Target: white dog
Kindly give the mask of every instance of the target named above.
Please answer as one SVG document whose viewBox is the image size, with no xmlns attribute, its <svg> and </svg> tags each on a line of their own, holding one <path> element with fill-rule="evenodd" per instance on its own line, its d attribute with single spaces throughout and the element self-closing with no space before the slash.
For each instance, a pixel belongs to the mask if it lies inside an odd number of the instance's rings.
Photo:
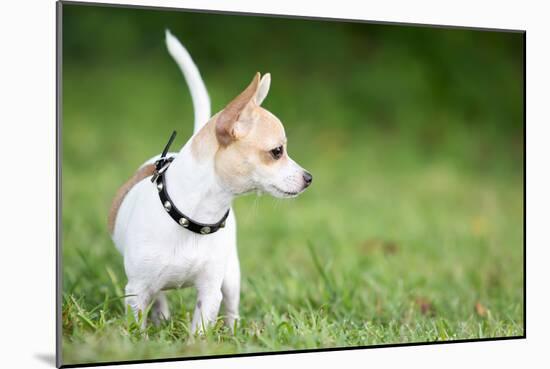
<svg viewBox="0 0 550 369">
<path fill-rule="evenodd" d="M 198 293 L 191 329 L 192 333 L 200 330 L 216 320 L 222 299 L 226 310 L 226 323 L 232 329 L 239 316 L 240 272 L 236 243 L 236 222 L 231 206 L 235 196 L 252 192 L 264 192 L 282 198 L 297 196 L 310 185 L 313 177 L 287 155 L 285 131 L 279 119 L 260 106 L 267 95 L 270 85 L 270 75 L 257 73 L 248 87 L 221 111 L 210 118 L 210 99 L 198 70 L 187 51 L 171 33 L 166 31 L 166 43 L 169 51 L 183 73 L 191 92 L 195 113 L 194 134 L 178 153 L 168 153 L 167 158 L 154 157 L 142 165 L 130 180 L 120 188 L 114 200 L 109 216 L 109 226 L 113 241 L 123 256 L 128 282 L 126 289 L 126 306 L 131 306 L 137 318 L 141 311 L 145 327 L 147 307 L 151 306 L 151 319 L 156 323 L 169 317 L 169 310 L 164 290 L 195 285 Z"/>
</svg>

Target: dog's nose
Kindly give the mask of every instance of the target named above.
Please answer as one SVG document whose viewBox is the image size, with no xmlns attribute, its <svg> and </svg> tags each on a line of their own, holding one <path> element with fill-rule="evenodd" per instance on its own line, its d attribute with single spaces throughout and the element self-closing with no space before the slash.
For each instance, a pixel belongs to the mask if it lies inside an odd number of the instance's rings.
<svg viewBox="0 0 550 369">
<path fill-rule="evenodd" d="M 304 172 L 303 177 L 303 178 L 305 182 L 305 187 L 308 187 L 312 182 L 313 177 L 312 176 L 309 172 Z"/>
</svg>

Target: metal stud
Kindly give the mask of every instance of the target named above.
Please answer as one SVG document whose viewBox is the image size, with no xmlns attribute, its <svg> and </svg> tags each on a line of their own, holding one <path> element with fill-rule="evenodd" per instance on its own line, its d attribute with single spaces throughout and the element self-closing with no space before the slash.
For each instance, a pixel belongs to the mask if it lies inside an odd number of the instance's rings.
<svg viewBox="0 0 550 369">
<path fill-rule="evenodd" d="M 220 228 L 224 228 L 226 224 L 225 225 L 225 221 L 220 224 Z"/>
<path fill-rule="evenodd" d="M 188 219 L 182 217 L 182 218 L 179 219 L 179 224 L 184 227 L 187 228 L 189 224 L 189 223 Z"/>
<path fill-rule="evenodd" d="M 164 183 L 161 182 L 157 183 L 157 187 L 159 193 L 160 192 L 163 190 L 163 184 Z"/>
<path fill-rule="evenodd" d="M 168 201 L 167 200 L 164 204 L 163 203 L 164 207 L 167 212 L 171 211 L 172 206 L 170 202 Z"/>
<path fill-rule="evenodd" d="M 204 227 L 202 227 L 200 231 L 202 235 L 203 234 L 209 234 L 211 230 L 210 227 L 206 226 Z"/>
</svg>

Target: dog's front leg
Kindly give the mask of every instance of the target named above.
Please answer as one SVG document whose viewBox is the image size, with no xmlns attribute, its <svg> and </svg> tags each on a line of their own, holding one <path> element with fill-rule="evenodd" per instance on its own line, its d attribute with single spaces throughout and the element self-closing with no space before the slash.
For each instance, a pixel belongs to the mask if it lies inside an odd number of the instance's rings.
<svg viewBox="0 0 550 369">
<path fill-rule="evenodd" d="M 147 322 L 147 310 L 148 306 L 151 302 L 153 297 L 155 294 L 151 289 L 141 283 L 132 283 L 130 280 L 126 287 L 126 291 L 125 303 L 126 307 L 130 306 L 134 314 L 136 322 L 139 322 L 141 315 L 141 328 L 145 329 Z"/>
<path fill-rule="evenodd" d="M 232 332 L 234 333 L 235 323 L 239 318 L 239 308 L 240 286 L 240 273 L 239 262 L 235 248 L 235 252 L 229 257 L 223 282 L 222 287 L 223 302 L 225 307 L 225 322 Z"/>
<path fill-rule="evenodd" d="M 222 298 L 221 288 L 220 284 L 206 283 L 208 284 L 201 284 L 197 285 L 198 292 L 197 297 L 197 301 L 192 322 L 191 331 L 193 334 L 197 332 L 203 333 L 203 329 L 205 329 L 216 320 L 219 310 Z"/>
</svg>

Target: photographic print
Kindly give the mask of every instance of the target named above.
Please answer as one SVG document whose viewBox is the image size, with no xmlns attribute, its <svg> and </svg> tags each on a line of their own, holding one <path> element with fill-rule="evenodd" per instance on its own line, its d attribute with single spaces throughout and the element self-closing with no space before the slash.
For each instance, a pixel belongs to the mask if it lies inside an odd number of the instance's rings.
<svg viewBox="0 0 550 369">
<path fill-rule="evenodd" d="M 64 366 L 290 352 L 524 337 L 524 190 L 525 173 L 524 66 L 525 32 L 170 9 L 62 2 L 58 4 L 59 194 L 59 332 L 58 363 Z"/>
</svg>

